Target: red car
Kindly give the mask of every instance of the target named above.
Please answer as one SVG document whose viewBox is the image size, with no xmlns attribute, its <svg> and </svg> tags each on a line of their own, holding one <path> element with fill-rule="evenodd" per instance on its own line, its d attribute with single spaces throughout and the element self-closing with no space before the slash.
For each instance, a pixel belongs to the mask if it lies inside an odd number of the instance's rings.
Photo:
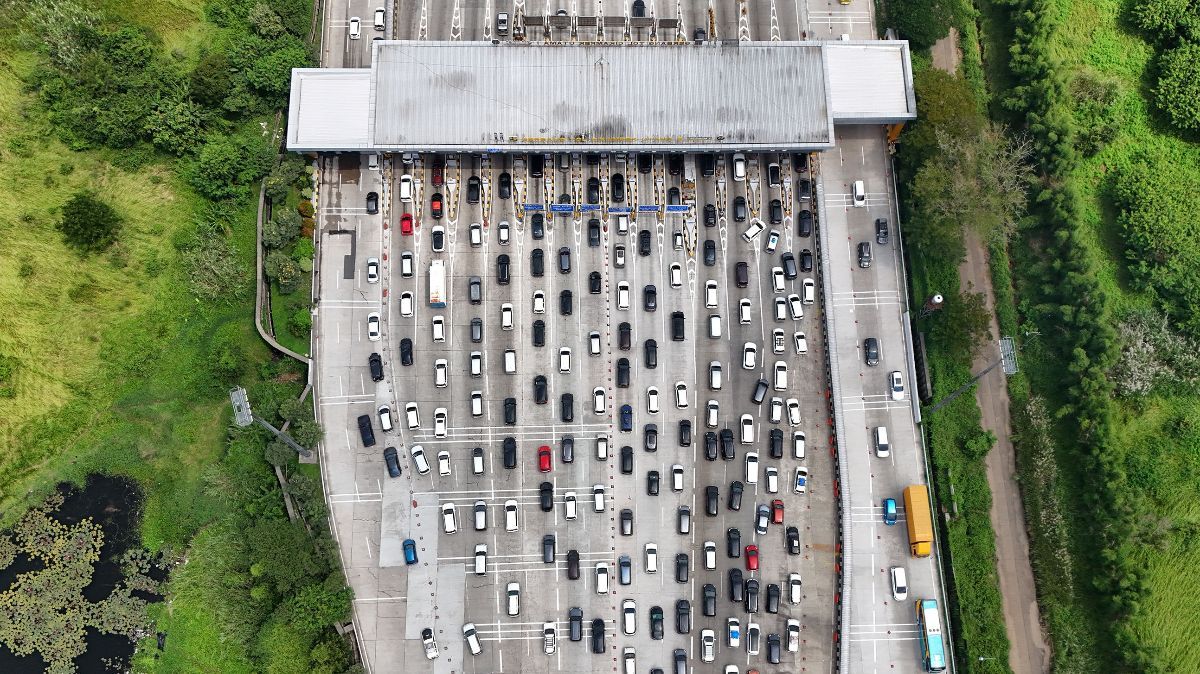
<svg viewBox="0 0 1200 674">
<path fill-rule="evenodd" d="M 745 553 L 746 567 L 748 571 L 754 571 L 759 569 L 759 560 L 758 549 L 756 545 L 747 545 L 745 548 Z"/>
<path fill-rule="evenodd" d="M 443 198 L 441 193 L 434 193 L 431 199 L 431 215 L 436 219 L 442 218 L 443 214 L 443 206 L 444 208 Z"/>
<path fill-rule="evenodd" d="M 432 170 L 432 186 L 439 187 L 443 185 L 444 177 L 444 168 L 439 165 L 435 165 Z"/>
<path fill-rule="evenodd" d="M 784 505 L 781 499 L 776 499 L 772 501 L 771 508 L 771 522 L 774 524 L 782 524 L 784 520 Z"/>
<path fill-rule="evenodd" d="M 404 213 L 400 220 L 400 226 L 401 234 L 407 236 L 413 235 L 413 216 L 409 213 Z"/>
<path fill-rule="evenodd" d="M 539 472 L 544 473 L 550 472 L 552 468 L 551 450 L 548 446 L 542 445 L 537 451 Z"/>
</svg>

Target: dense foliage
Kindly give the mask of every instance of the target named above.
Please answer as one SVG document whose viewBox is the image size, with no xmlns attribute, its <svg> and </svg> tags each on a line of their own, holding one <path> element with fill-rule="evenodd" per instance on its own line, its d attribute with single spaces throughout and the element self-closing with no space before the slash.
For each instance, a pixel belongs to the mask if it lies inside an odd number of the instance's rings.
<svg viewBox="0 0 1200 674">
<path fill-rule="evenodd" d="M 889 25 L 896 28 L 903 39 L 908 39 L 914 49 L 925 49 L 930 47 L 939 39 L 947 35 L 954 20 L 954 9 L 953 4 L 944 0 L 903 0 L 887 4 Z"/>
<path fill-rule="evenodd" d="M 1129 14 L 1133 23 L 1162 50 L 1159 55 L 1157 81 L 1153 89 L 1155 104 L 1168 118 L 1173 126 L 1180 130 L 1193 132 L 1200 129 L 1200 70 L 1197 65 L 1200 60 L 1200 3 L 1196 0 L 1142 0 L 1130 5 Z"/>
<path fill-rule="evenodd" d="M 96 252 L 108 248 L 116 239 L 123 221 L 114 208 L 89 191 L 83 191 L 77 193 L 63 205 L 61 217 L 57 226 L 67 244 L 84 252 Z"/>
</svg>

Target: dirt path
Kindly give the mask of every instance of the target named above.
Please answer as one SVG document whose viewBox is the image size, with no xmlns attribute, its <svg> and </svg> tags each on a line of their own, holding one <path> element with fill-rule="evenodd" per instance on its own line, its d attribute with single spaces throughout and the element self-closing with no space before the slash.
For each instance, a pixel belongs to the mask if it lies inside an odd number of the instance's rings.
<svg viewBox="0 0 1200 674">
<path fill-rule="evenodd" d="M 1009 664 L 1014 674 L 1036 674 L 1050 671 L 1050 655 L 1041 626 L 1029 553 L 1029 545 L 1021 496 L 1016 479 L 1015 453 L 1011 440 L 1010 412 L 1005 378 L 999 368 L 980 379 L 975 395 L 982 415 L 982 426 L 996 435 L 997 441 L 986 458 L 986 475 L 992 495 L 990 518 L 995 537 L 997 571 L 1007 634 L 1010 643 Z M 995 337 L 999 336 L 987 249 L 976 233 L 968 230 L 965 240 L 967 255 L 959 270 L 962 288 L 984 293 L 989 317 L 989 333 Z M 973 370 L 977 372 L 992 364 L 996 356 L 994 350 L 988 349 L 974 360 Z"/>
<path fill-rule="evenodd" d="M 1009 665 L 1014 674 L 1036 674 L 1050 671 L 1051 658 L 1041 626 L 1029 553 L 1029 545 L 1021 496 L 1016 480 L 1015 452 L 1011 440 L 1010 411 L 1005 379 L 998 369 L 979 380 L 976 392 L 976 399 L 982 415 L 982 426 L 996 436 L 997 442 L 986 458 L 986 474 L 992 497 L 990 516 L 996 542 L 996 562 L 1007 635 L 1010 643 Z M 976 233 L 968 229 L 965 237 L 966 257 L 959 270 L 961 288 L 984 293 L 989 318 L 989 332 L 995 338 L 999 337 L 987 247 Z M 954 73 L 961 60 L 957 31 L 952 27 L 949 35 L 937 42 L 931 50 L 934 67 Z M 995 357 L 994 351 L 988 350 L 976 358 L 972 369 L 977 372 L 991 365 Z"/>
</svg>

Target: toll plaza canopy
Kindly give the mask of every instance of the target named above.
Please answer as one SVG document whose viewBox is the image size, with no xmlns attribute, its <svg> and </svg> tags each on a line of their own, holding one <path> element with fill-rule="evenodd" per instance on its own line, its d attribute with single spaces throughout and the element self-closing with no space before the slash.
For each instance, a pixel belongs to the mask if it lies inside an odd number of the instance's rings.
<svg viewBox="0 0 1200 674">
<path fill-rule="evenodd" d="M 289 150 L 304 152 L 385 151 L 499 152 L 619 150 L 698 151 L 758 150 L 763 151 L 822 150 L 833 146 L 835 124 L 890 124 L 916 118 L 909 49 L 905 41 L 712 42 L 679 44 L 586 44 L 390 41 L 374 41 L 371 69 L 293 69 L 287 143 Z"/>
</svg>

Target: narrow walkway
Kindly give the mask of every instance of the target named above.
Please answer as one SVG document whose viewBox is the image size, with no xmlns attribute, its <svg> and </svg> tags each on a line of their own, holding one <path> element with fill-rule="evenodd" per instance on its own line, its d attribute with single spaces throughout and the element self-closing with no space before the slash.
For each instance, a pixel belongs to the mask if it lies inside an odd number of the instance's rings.
<svg viewBox="0 0 1200 674">
<path fill-rule="evenodd" d="M 1013 674 L 1038 674 L 1050 671 L 1051 660 L 1042 627 L 1029 554 L 1029 543 L 1020 491 L 1018 487 L 1015 453 L 1011 440 L 1010 407 L 1005 378 L 997 370 L 978 381 L 976 399 L 981 412 L 983 428 L 992 432 L 998 440 L 985 460 L 987 478 L 992 497 L 990 516 L 996 544 L 996 563 L 1003 610 L 1010 647 L 1008 661 Z M 989 318 L 989 333 L 998 339 L 1000 335 L 996 314 L 987 246 L 973 230 L 967 228 L 964 241 L 967 254 L 959 270 L 961 288 L 983 293 Z M 957 31 L 951 27 L 950 34 L 937 42 L 932 50 L 933 67 L 954 73 L 961 59 Z M 972 370 L 979 371 L 991 365 L 994 354 L 989 352 L 976 357 Z"/>
<path fill-rule="evenodd" d="M 262 325 L 263 302 L 265 294 L 269 292 L 269 288 L 264 284 L 263 252 L 262 239 L 263 218 L 265 209 L 265 188 L 260 184 L 259 201 L 257 215 L 256 256 L 256 282 L 255 327 L 262 338 L 273 348 L 281 353 L 293 357 L 305 365 L 309 365 L 309 360 L 306 356 L 297 353 L 280 344 Z"/>
</svg>

